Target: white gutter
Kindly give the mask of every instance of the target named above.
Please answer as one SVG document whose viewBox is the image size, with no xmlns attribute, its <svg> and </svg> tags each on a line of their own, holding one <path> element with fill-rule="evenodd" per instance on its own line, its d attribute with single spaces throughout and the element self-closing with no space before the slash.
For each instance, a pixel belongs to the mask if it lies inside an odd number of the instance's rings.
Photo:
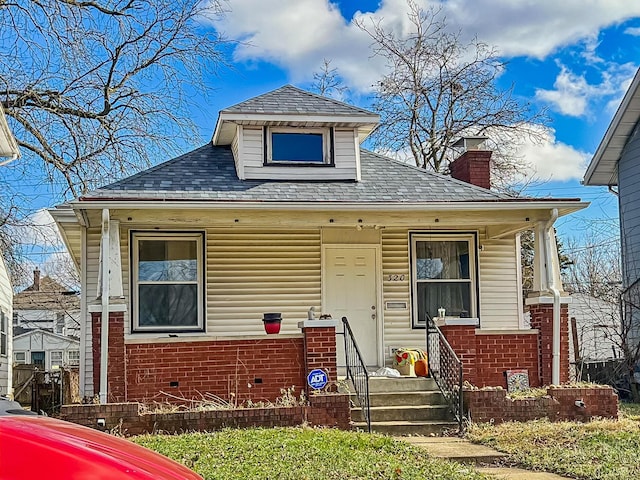
<svg viewBox="0 0 640 480">
<path fill-rule="evenodd" d="M 555 207 L 551 212 L 551 216 L 545 225 L 544 237 L 545 241 L 544 244 L 547 279 L 547 287 L 553 295 L 552 356 L 552 384 L 556 385 L 560 384 L 560 353 L 561 345 L 560 338 L 561 334 L 560 315 L 560 302 L 561 295 L 557 285 L 555 272 L 553 267 L 554 262 L 558 262 L 556 249 L 551 245 L 554 238 L 553 231 L 553 225 L 558 217 L 558 211 Z"/>
<path fill-rule="evenodd" d="M 583 209 L 589 206 L 590 202 L 572 201 L 513 201 L 499 200 L 482 202 L 449 202 L 389 203 L 325 202 L 264 202 L 230 200 L 222 202 L 218 201 L 166 200 L 159 198 L 155 200 L 109 200 L 93 199 L 80 201 L 76 200 L 68 203 L 74 210 L 81 209 L 156 209 L 160 208 L 165 209 L 174 208 L 184 210 L 195 209 L 250 210 L 267 209 L 271 210 L 356 211 L 412 211 L 437 210 L 455 211 L 520 210 L 527 208 L 534 210 L 565 209 L 569 213 Z"/>
<path fill-rule="evenodd" d="M 107 403 L 108 377 L 107 372 L 108 372 L 109 306 L 109 241 L 110 237 L 109 232 L 109 209 L 103 209 L 102 214 L 101 262 L 101 284 L 101 345 L 100 368 L 100 384 L 99 399 L 101 404 Z"/>
</svg>

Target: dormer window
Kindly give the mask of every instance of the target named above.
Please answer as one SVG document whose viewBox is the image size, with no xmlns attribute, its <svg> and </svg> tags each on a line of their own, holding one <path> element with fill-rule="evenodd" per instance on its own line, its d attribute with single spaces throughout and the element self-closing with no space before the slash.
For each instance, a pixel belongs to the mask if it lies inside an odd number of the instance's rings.
<svg viewBox="0 0 640 480">
<path fill-rule="evenodd" d="M 330 128 L 283 128 L 267 127 L 265 131 L 266 145 L 266 155 L 265 164 L 290 165 L 333 165 L 332 148 L 332 137 Z"/>
</svg>

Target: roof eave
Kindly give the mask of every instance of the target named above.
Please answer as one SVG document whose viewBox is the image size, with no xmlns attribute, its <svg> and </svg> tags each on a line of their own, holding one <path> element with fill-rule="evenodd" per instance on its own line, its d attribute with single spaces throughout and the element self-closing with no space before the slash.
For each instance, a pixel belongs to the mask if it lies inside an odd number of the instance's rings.
<svg viewBox="0 0 640 480">
<path fill-rule="evenodd" d="M 159 199 L 155 200 L 150 199 L 82 198 L 69 203 L 74 210 L 90 210 L 107 208 L 118 209 L 152 209 L 163 208 L 192 209 L 196 210 L 205 209 L 290 210 L 302 210 L 331 211 L 337 209 L 351 211 L 416 211 L 439 210 L 462 211 L 499 210 L 517 210 L 521 209 L 540 210 L 549 210 L 557 207 L 560 217 L 587 208 L 590 203 L 581 201 L 577 199 L 501 199 L 477 201 L 453 202 L 338 202 L 291 202 L 269 201 L 216 201 Z"/>
<path fill-rule="evenodd" d="M 277 123 L 287 123 L 292 125 L 309 124 L 324 124 L 329 126 L 336 124 L 349 124 L 358 129 L 361 134 L 361 142 L 376 128 L 380 121 L 380 116 L 376 114 L 330 114 L 286 113 L 227 112 L 220 111 L 218 117 L 212 140 L 213 145 L 230 145 L 229 135 L 233 135 L 237 124 L 248 124 L 267 125 Z M 233 126 L 233 130 L 227 131 L 227 125 Z"/>
<path fill-rule="evenodd" d="M 624 144 L 629 137 L 629 133 L 623 135 L 619 132 L 622 120 L 634 98 L 640 99 L 640 68 L 636 73 L 634 78 L 630 86 L 622 100 L 614 116 L 585 173 L 583 181 L 584 185 L 597 186 L 608 186 L 617 184 L 617 163 L 620 157 L 616 155 L 615 165 L 608 167 L 604 172 L 601 163 L 610 148 L 611 141 L 618 134 L 624 139 Z M 633 118 L 633 123 L 636 124 L 640 119 L 640 110 L 637 110 Z M 603 182 L 602 177 L 610 179 Z"/>
</svg>

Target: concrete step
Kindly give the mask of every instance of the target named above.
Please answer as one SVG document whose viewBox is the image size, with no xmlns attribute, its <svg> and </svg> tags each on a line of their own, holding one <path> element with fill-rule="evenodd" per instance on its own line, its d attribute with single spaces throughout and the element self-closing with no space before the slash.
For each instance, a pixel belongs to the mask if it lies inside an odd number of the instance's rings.
<svg viewBox="0 0 640 480">
<path fill-rule="evenodd" d="M 452 415 L 446 405 L 425 405 L 420 407 L 412 406 L 396 406 L 390 407 L 386 406 L 370 407 L 371 420 L 374 422 L 391 421 L 414 421 L 431 420 L 452 421 Z M 352 420 L 356 422 L 360 422 L 364 421 L 364 416 L 361 408 L 351 408 L 351 414 Z"/>
<path fill-rule="evenodd" d="M 445 404 L 446 402 L 441 392 L 437 391 L 425 391 L 423 392 L 392 392 L 376 393 L 370 394 L 370 406 L 409 406 L 438 405 Z M 351 394 L 350 398 L 353 403 L 357 405 L 359 404 L 356 394 Z"/>
<path fill-rule="evenodd" d="M 369 387 L 370 393 L 386 393 L 391 392 L 395 393 L 399 392 L 434 391 L 439 391 L 438 386 L 432 378 L 404 377 L 397 378 L 379 377 L 373 377 L 369 379 Z"/>
<path fill-rule="evenodd" d="M 409 435 L 422 435 L 426 436 L 437 435 L 443 435 L 445 432 L 458 430 L 458 423 L 454 422 L 437 420 L 425 420 L 421 421 L 394 421 L 372 422 L 372 432 L 398 436 Z M 354 428 L 365 431 L 367 430 L 367 426 L 365 422 L 354 422 Z"/>
<path fill-rule="evenodd" d="M 397 378 L 391 377 L 369 377 L 369 389 L 370 393 L 404 392 L 427 391 L 439 391 L 438 386 L 432 378 L 414 377 L 401 377 Z M 351 393 L 356 392 L 350 379 L 339 385 L 339 391 Z"/>
</svg>

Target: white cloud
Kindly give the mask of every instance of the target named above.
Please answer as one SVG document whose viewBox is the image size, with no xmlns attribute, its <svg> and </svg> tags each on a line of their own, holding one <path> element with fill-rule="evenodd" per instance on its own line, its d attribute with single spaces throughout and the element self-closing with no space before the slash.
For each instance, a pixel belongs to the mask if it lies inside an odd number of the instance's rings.
<svg viewBox="0 0 640 480">
<path fill-rule="evenodd" d="M 535 95 L 537 99 L 550 104 L 556 110 L 565 115 L 578 117 L 587 114 L 589 104 L 595 100 L 615 95 L 615 99 L 609 101 L 609 105 L 613 102 L 616 106 L 631 82 L 637 67 L 632 64 L 620 64 L 608 63 L 605 70 L 600 72 L 601 82 L 597 84 L 590 84 L 584 74 L 579 75 L 569 70 L 566 66 L 562 65 L 560 72 L 556 78 L 553 90 L 537 89 Z M 607 109 L 612 108 L 608 105 Z"/>
<path fill-rule="evenodd" d="M 47 210 L 41 209 L 32 214 L 23 222 L 23 225 L 16 227 L 17 233 L 16 237 L 22 245 L 40 246 L 42 248 L 62 247 L 63 243 L 56 224 Z"/>
<path fill-rule="evenodd" d="M 640 36 L 640 27 L 629 27 L 624 30 L 624 33 L 629 35 L 636 36 Z"/>
<path fill-rule="evenodd" d="M 230 11 L 214 22 L 217 29 L 231 38 L 242 41 L 235 50 L 235 59 L 242 61 L 270 61 L 287 70 L 294 81 L 309 80 L 312 72 L 318 69 L 324 57 L 330 59 L 348 84 L 359 91 L 367 91 L 380 74 L 383 65 L 380 59 L 372 56 L 370 38 L 349 19 L 343 18 L 337 7 L 327 0 L 235 0 L 229 3 Z M 624 0 L 592 0 L 587 9 L 582 0 L 541 0 L 534 3 L 509 0 L 451 0 L 447 2 L 432 0 L 417 0 L 422 7 L 440 6 L 452 31 L 460 31 L 468 39 L 477 36 L 480 40 L 496 46 L 505 57 L 524 56 L 543 58 L 561 47 L 585 41 L 585 59 L 596 62 L 595 48 L 599 30 L 640 14 L 640 2 Z M 382 0 L 376 12 L 356 13 L 353 18 L 365 22 L 379 22 L 399 33 L 407 33 L 407 0 Z"/>
<path fill-rule="evenodd" d="M 581 179 L 591 155 L 575 149 L 571 146 L 556 140 L 554 129 L 541 127 L 531 127 L 539 130 L 539 141 L 533 141 L 528 137 L 522 139 L 516 149 L 516 154 L 521 156 L 531 166 L 532 170 L 526 177 L 545 180 L 564 181 Z"/>
</svg>

